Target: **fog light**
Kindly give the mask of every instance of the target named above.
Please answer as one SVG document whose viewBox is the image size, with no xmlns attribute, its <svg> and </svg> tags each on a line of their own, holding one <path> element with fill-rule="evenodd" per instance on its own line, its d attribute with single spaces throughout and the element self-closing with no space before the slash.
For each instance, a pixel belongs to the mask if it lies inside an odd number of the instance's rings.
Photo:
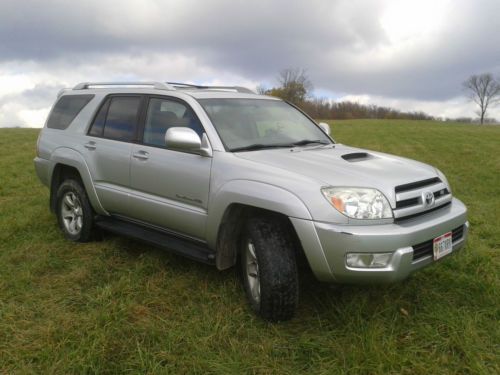
<svg viewBox="0 0 500 375">
<path fill-rule="evenodd" d="M 392 253 L 348 253 L 346 259 L 346 263 L 348 267 L 357 268 L 382 268 L 386 267 L 389 263 L 391 259 Z"/>
</svg>

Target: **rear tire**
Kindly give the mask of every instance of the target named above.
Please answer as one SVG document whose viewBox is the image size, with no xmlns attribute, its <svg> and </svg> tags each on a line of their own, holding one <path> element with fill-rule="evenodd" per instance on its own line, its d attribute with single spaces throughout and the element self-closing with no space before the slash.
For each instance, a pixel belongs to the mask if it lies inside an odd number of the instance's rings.
<svg viewBox="0 0 500 375">
<path fill-rule="evenodd" d="M 247 221 L 242 238 L 240 252 L 240 267 L 244 288 L 249 302 L 255 313 L 264 319 L 273 322 L 290 320 L 293 316 L 298 303 L 299 287 L 294 244 L 289 228 L 280 217 L 265 217 L 251 218 Z"/>
<path fill-rule="evenodd" d="M 70 240 L 76 242 L 87 242 L 91 240 L 96 233 L 94 226 L 94 213 L 84 188 L 77 180 L 69 179 L 62 182 L 57 191 L 56 198 L 56 212 L 59 225 L 65 237 Z"/>
</svg>

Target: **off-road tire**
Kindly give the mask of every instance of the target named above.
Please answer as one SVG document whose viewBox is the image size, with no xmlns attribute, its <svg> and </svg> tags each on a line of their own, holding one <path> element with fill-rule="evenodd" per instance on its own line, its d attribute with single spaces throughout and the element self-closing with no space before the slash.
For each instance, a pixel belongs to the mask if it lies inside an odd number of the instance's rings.
<svg viewBox="0 0 500 375">
<path fill-rule="evenodd" d="M 94 213 L 89 201 L 85 190 L 81 183 L 73 179 L 67 179 L 60 184 L 56 194 L 56 213 L 59 226 L 66 238 L 75 242 L 87 242 L 93 239 L 97 235 L 97 231 L 94 226 Z M 72 211 L 71 206 L 62 201 L 68 196 L 71 197 L 75 197 L 75 206 L 79 207 L 78 214 L 75 214 L 75 210 L 73 210 L 73 215 L 82 218 L 77 221 L 81 224 L 78 226 L 79 230 L 71 231 L 65 223 L 64 212 Z M 66 220 L 68 220 L 69 215 L 66 215 Z"/>
<path fill-rule="evenodd" d="M 273 322 L 290 320 L 293 316 L 298 303 L 299 288 L 295 246 L 289 225 L 281 218 L 272 216 L 249 218 L 244 228 L 240 248 L 240 271 L 247 298 L 254 312 L 265 320 Z M 247 276 L 249 260 L 257 260 L 260 298 L 256 299 L 251 287 L 251 277 Z M 249 242 L 253 244 L 255 257 L 252 256 L 248 250 Z"/>
</svg>

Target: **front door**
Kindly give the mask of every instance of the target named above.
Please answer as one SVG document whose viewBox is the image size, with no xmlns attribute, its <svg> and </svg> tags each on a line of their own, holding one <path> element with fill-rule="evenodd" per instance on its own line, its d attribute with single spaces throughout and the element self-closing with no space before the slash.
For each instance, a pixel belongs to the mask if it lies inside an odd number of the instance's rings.
<svg viewBox="0 0 500 375">
<path fill-rule="evenodd" d="M 132 149 L 130 176 L 131 182 L 130 209 L 135 219 L 146 222 L 177 233 L 204 240 L 207 215 L 210 175 L 212 158 L 190 153 L 166 149 L 164 140 L 167 129 L 171 127 L 190 127 L 202 136 L 203 128 L 199 120 L 188 104 L 175 98 L 157 97 L 151 97 L 148 102 L 142 140 L 142 144 L 133 144 Z"/>
</svg>

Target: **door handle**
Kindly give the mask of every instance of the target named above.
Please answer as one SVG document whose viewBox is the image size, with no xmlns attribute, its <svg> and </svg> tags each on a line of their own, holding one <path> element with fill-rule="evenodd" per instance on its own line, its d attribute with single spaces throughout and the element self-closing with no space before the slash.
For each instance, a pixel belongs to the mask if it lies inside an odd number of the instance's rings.
<svg viewBox="0 0 500 375">
<path fill-rule="evenodd" d="M 141 150 L 133 154 L 133 157 L 140 160 L 145 160 L 149 159 L 149 153 Z"/>
<path fill-rule="evenodd" d="M 96 143 L 93 141 L 89 141 L 88 143 L 84 144 L 84 147 L 88 149 L 89 150 L 95 150 L 96 148 Z"/>
</svg>

